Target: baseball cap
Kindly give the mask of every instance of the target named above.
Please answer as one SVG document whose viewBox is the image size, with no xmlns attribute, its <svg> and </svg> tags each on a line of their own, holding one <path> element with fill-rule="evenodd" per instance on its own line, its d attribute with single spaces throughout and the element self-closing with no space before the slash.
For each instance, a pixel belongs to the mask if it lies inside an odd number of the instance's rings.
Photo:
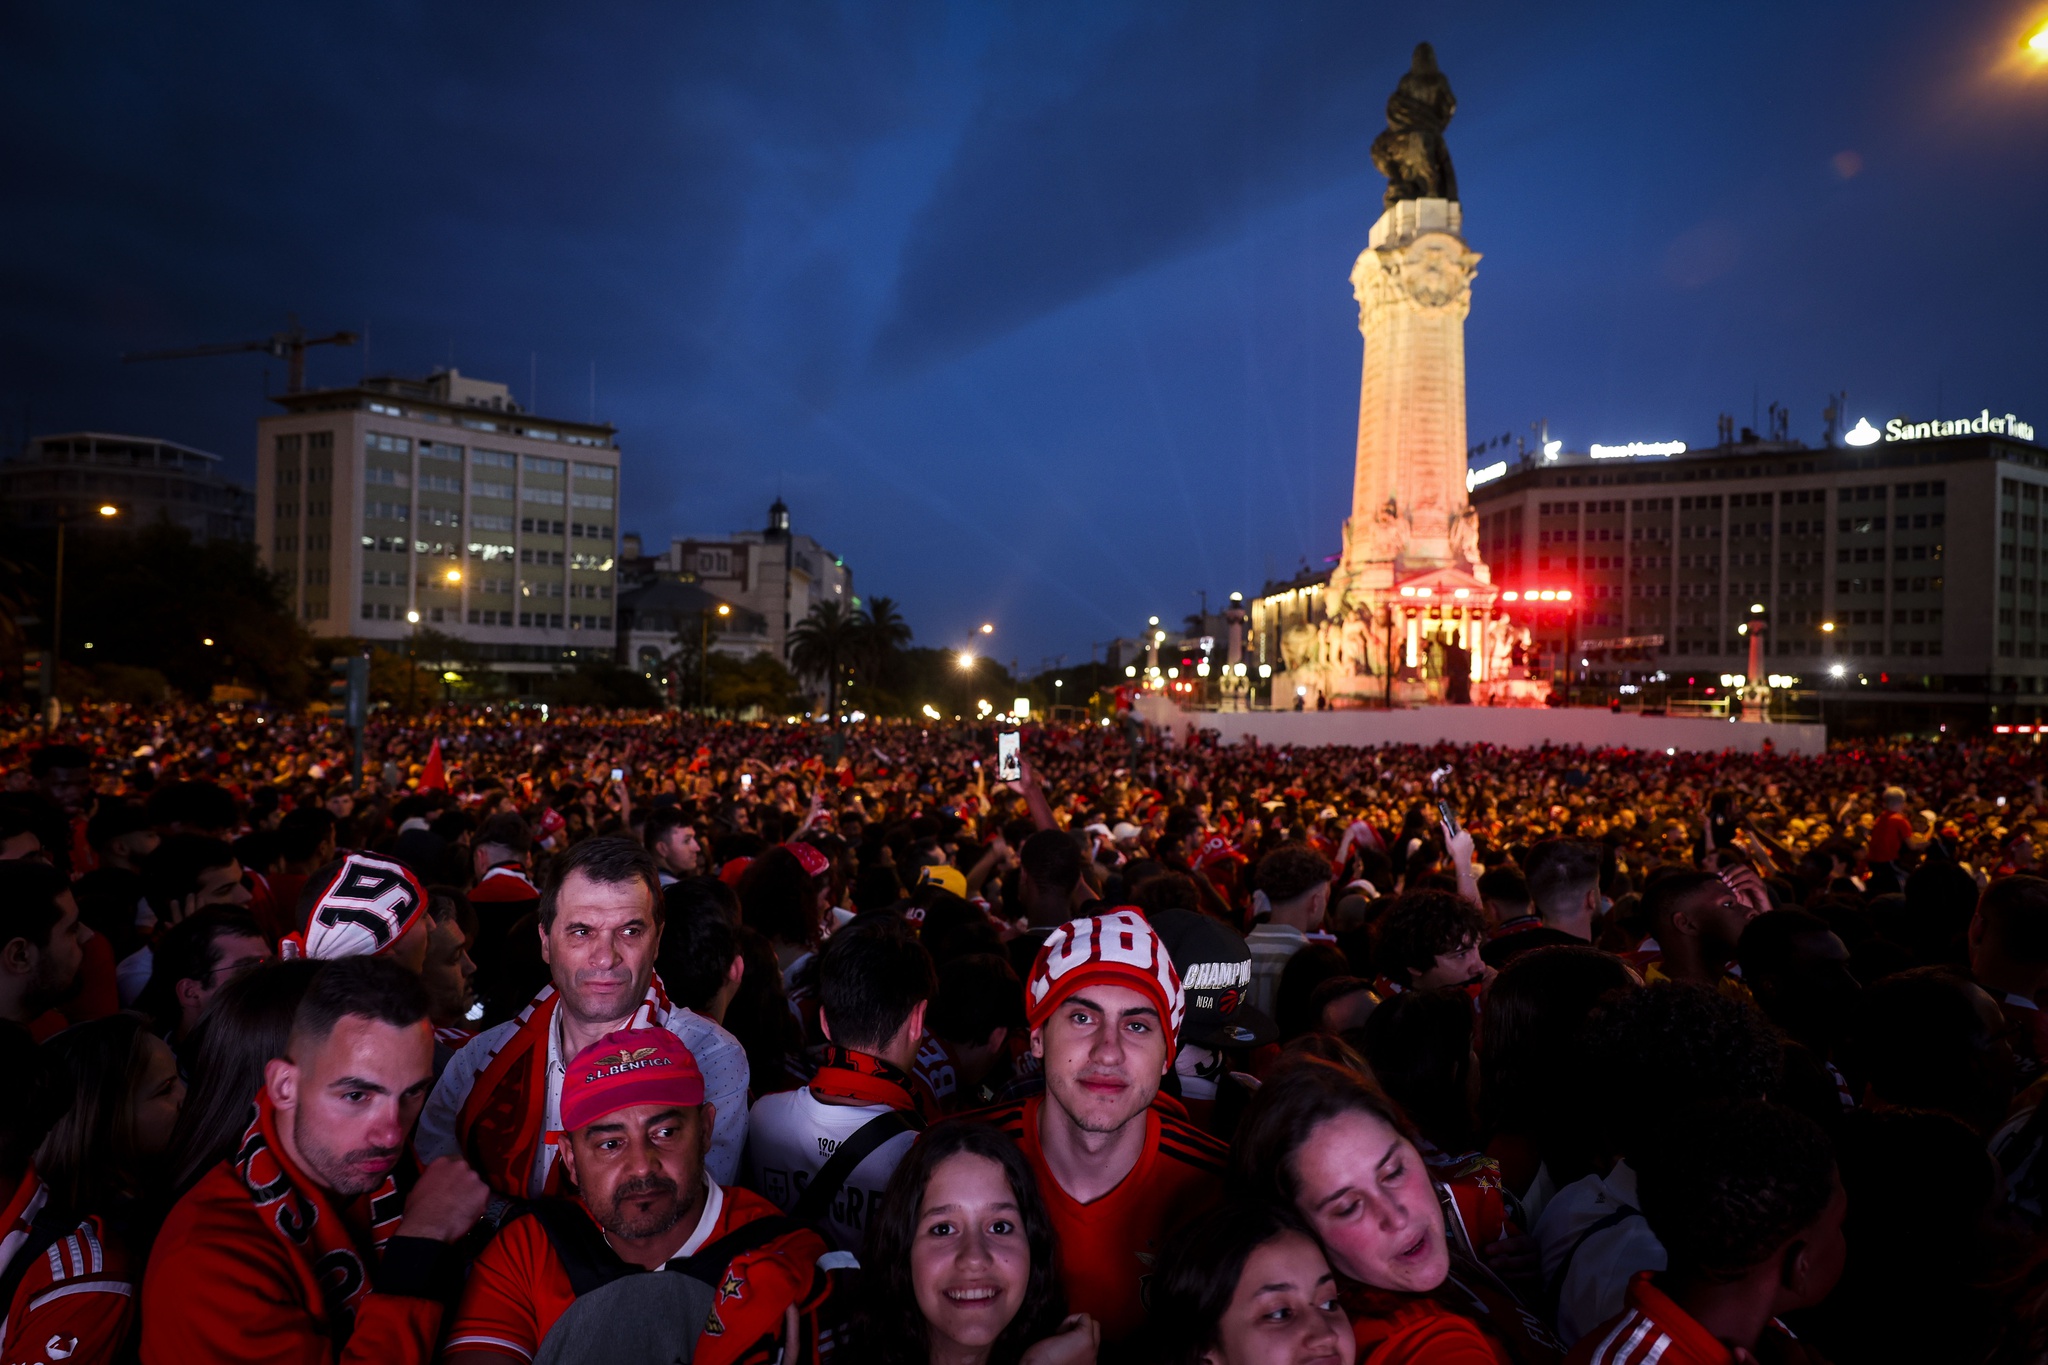
<svg viewBox="0 0 2048 1365">
<path fill-rule="evenodd" d="M 1169 1034 L 1169 1056 L 1177 1048 L 1185 1010 L 1185 996 L 1173 959 L 1149 923 L 1136 908 L 1123 908 L 1105 915 L 1075 919 L 1051 931 L 1036 957 L 1026 985 L 1026 1014 L 1031 1028 L 1043 1027 L 1063 1000 L 1088 983 L 1106 983 L 1134 989 L 1151 997 Z"/>
<path fill-rule="evenodd" d="M 828 872 L 831 864 L 829 858 L 820 850 L 813 845 L 802 841 L 791 841 L 782 846 L 798 860 L 805 875 L 812 877 L 821 876 Z"/>
<path fill-rule="evenodd" d="M 298 904 L 299 929 L 283 938 L 282 956 L 324 960 L 373 955 L 387 950 L 400 940 L 424 912 L 428 901 L 420 882 L 411 870 L 394 860 L 354 852 L 327 864 L 308 879 Z"/>
<path fill-rule="evenodd" d="M 562 1085 L 561 1110 L 563 1129 L 572 1132 L 628 1107 L 646 1104 L 666 1104 L 691 1108 L 704 1103 L 705 1086 L 696 1059 L 679 1038 L 663 1027 L 615 1031 L 579 1053 L 566 1069 Z"/>
<path fill-rule="evenodd" d="M 1279 1027 L 1271 1017 L 1245 1002 L 1251 983 L 1252 954 L 1244 939 L 1231 928 L 1208 915 L 1184 909 L 1164 909 L 1152 915 L 1152 926 L 1167 948 L 1180 975 L 1186 997 L 1187 1015 L 1181 1037 L 1191 1045 L 1216 1049 L 1254 1047 L 1277 1041 Z"/>
<path fill-rule="evenodd" d="M 1112 832 L 1112 837 L 1117 843 L 1137 839 L 1142 832 L 1138 826 L 1126 821 L 1116 823 Z"/>
<path fill-rule="evenodd" d="M 968 896 L 966 877 L 956 868 L 944 865 L 928 865 L 919 870 L 918 885 L 935 885 L 963 899 Z"/>
</svg>

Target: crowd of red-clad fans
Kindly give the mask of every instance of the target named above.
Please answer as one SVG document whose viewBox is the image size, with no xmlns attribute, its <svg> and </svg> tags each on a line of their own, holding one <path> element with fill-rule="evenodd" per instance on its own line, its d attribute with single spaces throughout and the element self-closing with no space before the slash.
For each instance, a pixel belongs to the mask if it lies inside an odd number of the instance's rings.
<svg viewBox="0 0 2048 1365">
<path fill-rule="evenodd" d="M 371 724 L 363 770 L 326 721 L 255 711 L 83 709 L 54 734 L 0 734 L 0 1360 L 9 1365 L 218 1362 L 643 1362 L 1025 1365 L 1834 1361 L 2048 1362 L 2048 890 L 2033 853 L 2048 816 L 2032 738 L 1838 746 L 1821 758 L 1472 748 L 1278 749 L 1100 727 L 1031 727 L 1022 779 L 999 783 L 987 727 L 743 725 L 661 716 L 475 711 Z"/>
</svg>

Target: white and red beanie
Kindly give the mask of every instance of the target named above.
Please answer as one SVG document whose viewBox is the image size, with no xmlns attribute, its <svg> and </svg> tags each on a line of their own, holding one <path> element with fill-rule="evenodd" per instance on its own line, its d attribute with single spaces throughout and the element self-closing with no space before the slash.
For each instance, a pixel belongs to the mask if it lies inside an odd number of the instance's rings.
<svg viewBox="0 0 2048 1365">
<path fill-rule="evenodd" d="M 394 946 L 427 910 L 428 898 L 415 873 L 399 862 L 369 854 L 352 853 L 320 869 L 308 881 L 300 899 L 299 930 L 285 936 L 280 955 L 321 960 L 374 955 Z"/>
<path fill-rule="evenodd" d="M 1032 1029 L 1043 1027 L 1063 1000 L 1086 984 L 1105 983 L 1136 990 L 1151 997 L 1168 1032 L 1169 1052 L 1176 1051 L 1185 1013 L 1183 985 L 1168 950 L 1142 914 L 1134 909 L 1121 909 L 1105 915 L 1073 920 L 1052 931 L 1037 955 L 1026 988 L 1026 1017 Z"/>
</svg>

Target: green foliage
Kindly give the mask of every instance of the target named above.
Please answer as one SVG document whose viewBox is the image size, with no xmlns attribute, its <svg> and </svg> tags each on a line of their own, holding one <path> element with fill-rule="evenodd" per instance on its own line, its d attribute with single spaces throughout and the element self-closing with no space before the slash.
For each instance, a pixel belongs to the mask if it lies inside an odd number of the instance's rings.
<svg viewBox="0 0 2048 1365">
<path fill-rule="evenodd" d="M 786 714 L 801 710 L 802 704 L 799 684 L 791 672 L 769 653 L 760 652 L 741 659 L 713 651 L 706 663 L 709 706 L 720 714 L 737 717 L 754 708 L 764 715 Z"/>
<path fill-rule="evenodd" d="M 161 522 L 130 530 L 80 524 L 67 532 L 62 651 L 69 664 L 156 670 L 184 695 L 204 699 L 216 683 L 239 683 L 289 703 L 307 697 L 312 681 L 305 666 L 311 639 L 289 611 L 284 585 L 261 565 L 252 542 L 196 541 L 184 528 Z M 43 621 L 31 638 L 46 642 L 53 615 L 54 530 L 14 531 L 14 561 L 0 563 L 0 600 L 19 599 Z"/>
<path fill-rule="evenodd" d="M 619 666 L 611 659 L 582 659 L 572 669 L 550 676 L 542 690 L 543 698 L 554 705 L 603 707 L 614 709 L 652 709 L 662 706 L 661 695 L 642 674 Z"/>
</svg>

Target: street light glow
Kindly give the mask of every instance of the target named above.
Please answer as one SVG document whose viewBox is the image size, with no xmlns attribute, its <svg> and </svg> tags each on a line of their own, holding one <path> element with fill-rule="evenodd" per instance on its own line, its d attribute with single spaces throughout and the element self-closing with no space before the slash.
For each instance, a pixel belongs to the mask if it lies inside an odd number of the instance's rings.
<svg viewBox="0 0 2048 1365">
<path fill-rule="evenodd" d="M 203 637 L 202 642 L 203 646 L 208 647 L 212 647 L 214 644 L 214 639 L 211 637 Z"/>
<path fill-rule="evenodd" d="M 105 518 L 110 518 L 118 515 L 118 508 L 111 504 L 102 504 L 97 510 L 99 515 Z"/>
<path fill-rule="evenodd" d="M 461 571 L 455 568 L 451 568 L 446 571 L 445 578 L 448 583 L 455 584 L 460 582 L 462 577 Z"/>
<path fill-rule="evenodd" d="M 956 661 L 958 667 L 963 670 L 970 670 L 975 666 L 976 656 L 970 651 L 961 651 L 958 655 Z"/>
<path fill-rule="evenodd" d="M 420 618 L 417 610 L 409 610 L 407 613 L 407 621 L 412 624 L 417 624 Z"/>
<path fill-rule="evenodd" d="M 1836 629 L 1836 624 L 1832 621 L 1826 621 L 1820 624 L 1820 629 L 1825 633 L 1831 633 Z"/>
<path fill-rule="evenodd" d="M 1752 603 L 1749 609 L 1750 613 L 1755 615 L 1764 613 L 1765 608 L 1763 603 Z"/>
<path fill-rule="evenodd" d="M 2048 61 L 2048 21 L 2044 23 L 2028 40 L 2027 47 L 2038 58 Z"/>
<path fill-rule="evenodd" d="M 730 614 L 731 609 L 729 605 L 721 603 L 717 609 L 717 614 L 721 616 L 726 616 Z"/>
</svg>

